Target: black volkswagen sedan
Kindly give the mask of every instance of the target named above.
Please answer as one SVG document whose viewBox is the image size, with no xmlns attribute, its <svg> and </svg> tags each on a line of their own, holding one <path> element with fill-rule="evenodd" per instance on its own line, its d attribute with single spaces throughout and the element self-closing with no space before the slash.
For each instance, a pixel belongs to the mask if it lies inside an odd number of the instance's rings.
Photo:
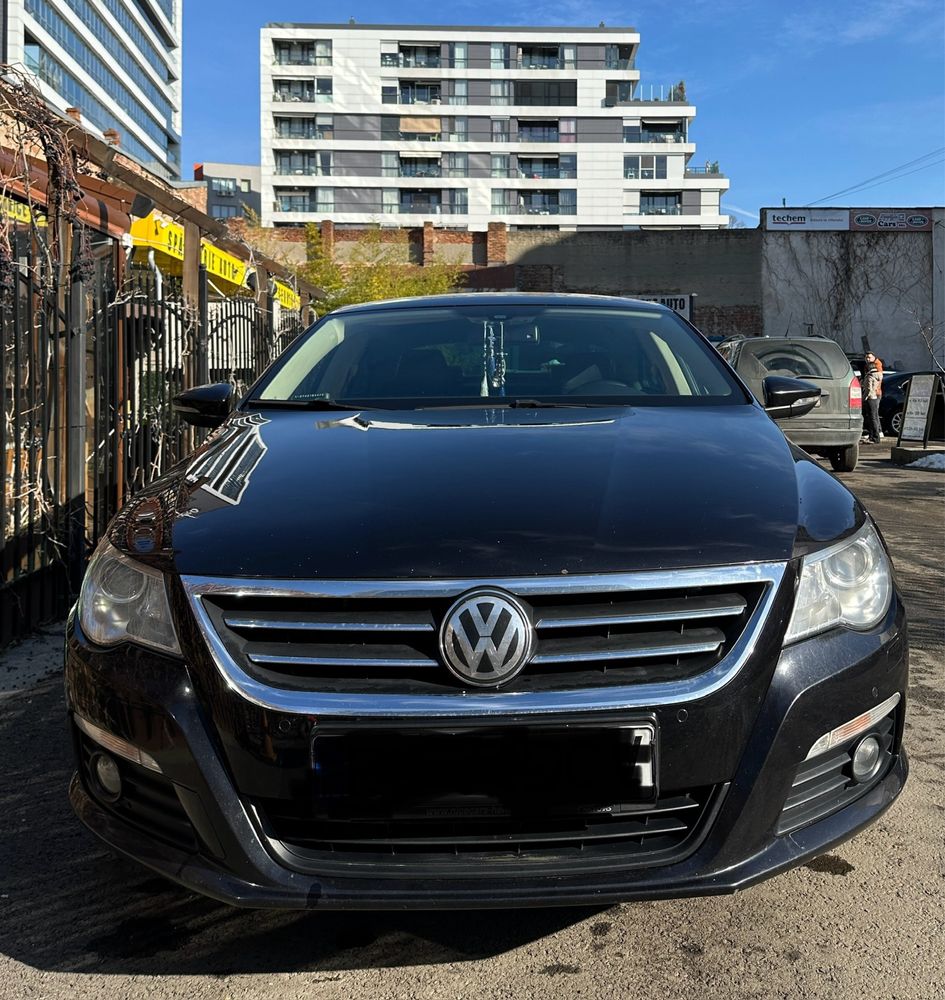
<svg viewBox="0 0 945 1000">
<path fill-rule="evenodd" d="M 238 403 L 227 384 L 190 390 L 178 398 L 179 411 L 194 425 L 218 427 L 187 462 L 136 496 L 118 515 L 94 555 L 68 629 L 65 683 L 77 764 L 70 800 L 82 821 L 115 850 L 200 893 L 246 906 L 317 908 L 483 907 L 586 903 L 735 891 L 826 851 L 881 815 L 903 788 L 908 766 L 901 742 L 908 670 L 905 615 L 882 536 L 853 494 L 787 440 L 773 420 L 812 408 L 818 388 L 770 375 L 759 403 L 701 335 L 669 310 L 646 302 L 587 296 L 460 295 L 362 305 L 330 313 L 296 341 Z"/>
</svg>

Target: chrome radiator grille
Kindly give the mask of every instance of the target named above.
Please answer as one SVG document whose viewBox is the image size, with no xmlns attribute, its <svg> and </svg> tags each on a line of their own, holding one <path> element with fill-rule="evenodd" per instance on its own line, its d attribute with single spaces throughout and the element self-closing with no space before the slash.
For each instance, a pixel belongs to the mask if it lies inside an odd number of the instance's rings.
<svg viewBox="0 0 945 1000">
<path fill-rule="evenodd" d="M 222 669 L 268 689 L 342 694 L 457 695 L 464 685 L 445 668 L 439 642 L 440 625 L 451 604 L 480 581 L 317 582 L 218 580 L 184 579 L 194 607 Z M 488 584 L 505 589 L 527 608 L 536 641 L 534 654 L 520 674 L 499 690 L 514 693 L 564 692 L 580 689 L 681 681 L 701 675 L 720 665 L 759 626 L 784 567 L 771 565 L 675 573 L 563 578 L 517 578 Z"/>
</svg>

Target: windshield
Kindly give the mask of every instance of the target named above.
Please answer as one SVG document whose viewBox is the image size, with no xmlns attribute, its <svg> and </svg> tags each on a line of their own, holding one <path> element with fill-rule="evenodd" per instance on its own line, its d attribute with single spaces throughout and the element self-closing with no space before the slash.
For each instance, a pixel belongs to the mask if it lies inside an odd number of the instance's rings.
<svg viewBox="0 0 945 1000">
<path fill-rule="evenodd" d="M 298 404 L 345 403 L 394 407 L 403 406 L 480 404 L 486 399 L 520 405 L 601 403 L 670 404 L 744 403 L 746 398 L 714 351 L 673 314 L 656 310 L 527 305 L 447 305 L 329 314 L 274 365 L 254 394 L 253 402 L 280 401 Z"/>
</svg>

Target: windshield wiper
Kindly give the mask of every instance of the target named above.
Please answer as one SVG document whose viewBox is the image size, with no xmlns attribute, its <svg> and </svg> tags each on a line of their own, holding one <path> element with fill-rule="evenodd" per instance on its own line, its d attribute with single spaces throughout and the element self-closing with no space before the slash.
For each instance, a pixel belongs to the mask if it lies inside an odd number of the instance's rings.
<svg viewBox="0 0 945 1000">
<path fill-rule="evenodd" d="M 530 398 L 512 399 L 501 397 L 482 397 L 475 401 L 447 402 L 414 407 L 418 410 L 465 409 L 526 408 L 579 408 L 625 406 L 629 403 L 610 403 L 586 401 L 564 402 L 544 401 Z"/>
<path fill-rule="evenodd" d="M 280 408 L 314 410 L 333 410 L 356 411 L 365 408 L 350 404 L 324 399 L 294 400 L 290 399 L 284 400 L 254 398 L 247 401 L 247 406 L 266 408 Z"/>
<path fill-rule="evenodd" d="M 620 404 L 597 402 L 563 402 L 545 401 L 525 398 L 527 399 L 514 399 L 503 404 L 513 408 L 576 408 L 599 407 L 610 407 L 616 405 L 627 405 L 625 404 Z"/>
</svg>

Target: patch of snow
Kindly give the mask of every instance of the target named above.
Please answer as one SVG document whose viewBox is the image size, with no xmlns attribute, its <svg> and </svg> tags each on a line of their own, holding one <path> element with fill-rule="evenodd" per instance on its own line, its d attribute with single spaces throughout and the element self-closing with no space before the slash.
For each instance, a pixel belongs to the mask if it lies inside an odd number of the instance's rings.
<svg viewBox="0 0 945 1000">
<path fill-rule="evenodd" d="M 928 455 L 911 463 L 906 467 L 917 469 L 928 469 L 941 471 L 945 471 L 945 453 L 938 453 L 933 455 Z"/>
</svg>

